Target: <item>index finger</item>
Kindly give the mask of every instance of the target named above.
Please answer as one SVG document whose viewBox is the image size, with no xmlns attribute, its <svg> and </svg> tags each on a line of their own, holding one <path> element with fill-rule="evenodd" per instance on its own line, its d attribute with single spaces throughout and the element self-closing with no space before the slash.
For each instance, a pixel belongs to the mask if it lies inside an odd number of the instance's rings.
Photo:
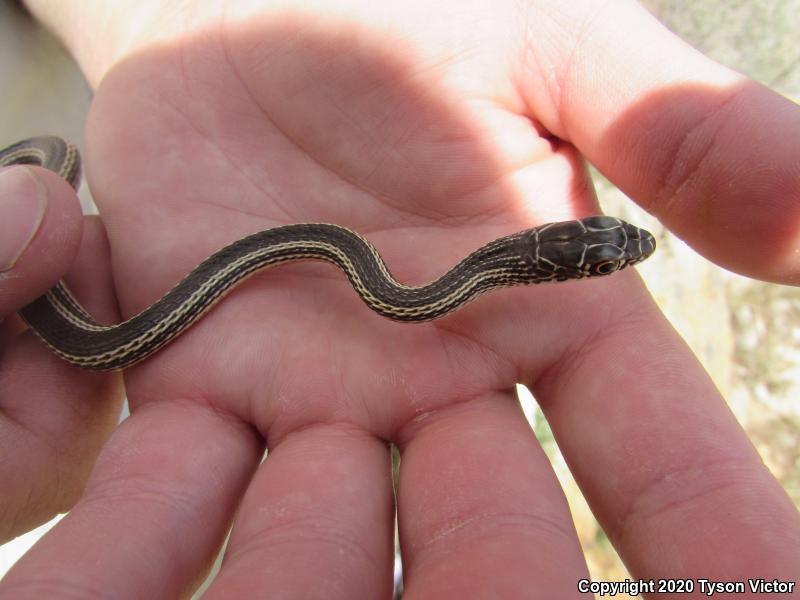
<svg viewBox="0 0 800 600">
<path fill-rule="evenodd" d="M 602 298 L 614 307 L 599 326 L 597 314 L 576 319 L 581 333 L 566 343 L 557 363 L 527 359 L 527 380 L 549 423 L 561 451 L 589 505 L 633 576 L 645 580 L 672 577 L 744 581 L 753 574 L 789 582 L 800 570 L 800 514 L 762 460 L 703 368 L 650 300 L 645 297 L 635 277 L 619 278 L 614 285 L 603 285 Z"/>
<path fill-rule="evenodd" d="M 795 148 L 800 134 L 800 110 L 792 102 L 745 77 L 710 60 L 675 36 L 634 2 L 603 3 L 600 10 L 595 3 L 573 2 L 559 8 L 557 43 L 543 46 L 541 39 L 553 39 L 554 18 L 547 18 L 547 11 L 535 4 L 536 18 L 528 19 L 522 88 L 528 108 L 551 132 L 570 141 L 616 184 L 706 257 L 725 267 L 750 276 L 785 283 L 800 283 L 800 162 Z"/>
</svg>

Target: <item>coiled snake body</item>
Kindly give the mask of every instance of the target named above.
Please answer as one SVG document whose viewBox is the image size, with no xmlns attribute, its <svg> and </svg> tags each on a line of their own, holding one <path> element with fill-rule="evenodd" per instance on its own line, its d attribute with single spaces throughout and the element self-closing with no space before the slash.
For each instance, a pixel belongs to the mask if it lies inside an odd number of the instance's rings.
<svg viewBox="0 0 800 600">
<path fill-rule="evenodd" d="M 96 370 L 122 369 L 148 357 L 192 325 L 228 291 L 255 271 L 288 261 L 313 259 L 331 262 L 341 268 L 360 297 L 374 311 L 393 320 L 415 322 L 437 319 L 455 310 L 485 291 L 495 288 L 607 275 L 645 259 L 655 250 L 655 240 L 650 233 L 611 216 L 593 216 L 578 220 L 550 223 L 494 240 L 469 255 L 437 280 L 422 286 L 405 286 L 393 278 L 376 249 L 366 239 L 346 228 L 331 224 L 293 224 L 262 231 L 236 241 L 205 260 L 157 302 L 121 324 L 99 325 L 81 306 L 62 281 L 19 313 L 55 354 L 80 367 Z M 80 157 L 75 147 L 59 138 L 47 136 L 25 140 L 0 151 L 0 166 L 31 164 L 42 166 L 58 173 L 76 188 L 80 177 Z"/>
</svg>

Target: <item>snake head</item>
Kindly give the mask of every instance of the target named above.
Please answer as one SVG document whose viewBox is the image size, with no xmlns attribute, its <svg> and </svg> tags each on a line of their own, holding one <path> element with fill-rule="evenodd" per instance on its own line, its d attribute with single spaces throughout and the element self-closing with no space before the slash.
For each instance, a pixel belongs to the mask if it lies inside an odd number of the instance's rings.
<svg viewBox="0 0 800 600">
<path fill-rule="evenodd" d="M 529 266 L 533 283 L 544 281 L 575 279 L 608 275 L 624 268 L 642 261 L 654 252 L 656 244 L 654 236 L 647 231 L 614 217 L 602 216 L 591 216 L 583 219 L 549 224 L 529 231 L 526 240 L 527 252 L 526 261 Z"/>
</svg>

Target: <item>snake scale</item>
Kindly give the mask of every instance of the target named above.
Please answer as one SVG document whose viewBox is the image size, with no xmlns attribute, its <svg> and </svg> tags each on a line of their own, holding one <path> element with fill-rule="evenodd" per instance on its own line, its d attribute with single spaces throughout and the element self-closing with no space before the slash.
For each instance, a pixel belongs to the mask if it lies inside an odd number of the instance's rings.
<svg viewBox="0 0 800 600">
<path fill-rule="evenodd" d="M 281 226 L 249 235 L 219 250 L 196 267 L 158 301 L 120 324 L 104 325 L 94 321 L 62 281 L 19 312 L 35 333 L 59 356 L 80 367 L 100 371 L 124 369 L 144 359 L 169 343 L 204 315 L 223 296 L 253 272 L 278 264 L 301 260 L 321 260 L 338 265 L 367 306 L 384 317 L 398 321 L 420 322 L 438 319 L 459 308 L 482 293 L 495 288 L 605 276 L 642 261 L 655 251 L 655 238 L 645 230 L 610 216 L 592 216 L 580 219 L 546 224 L 502 237 L 477 249 L 436 280 L 421 286 L 407 286 L 395 280 L 375 247 L 359 234 L 335 224 L 307 223 Z M 38 165 L 54 171 L 76 188 L 81 176 L 79 154 L 75 146 L 57 137 L 43 136 L 22 141 L 0 151 L 0 167 L 18 164 Z"/>
</svg>

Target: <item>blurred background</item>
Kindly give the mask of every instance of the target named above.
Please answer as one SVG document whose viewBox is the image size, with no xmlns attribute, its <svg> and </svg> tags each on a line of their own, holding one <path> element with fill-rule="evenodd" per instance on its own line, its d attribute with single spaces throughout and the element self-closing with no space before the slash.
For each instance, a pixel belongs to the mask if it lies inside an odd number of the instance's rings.
<svg viewBox="0 0 800 600">
<path fill-rule="evenodd" d="M 756 282 L 727 272 L 705 260 L 669 233 L 598 174 L 595 180 L 604 210 L 647 228 L 658 237 L 658 253 L 638 268 L 659 305 L 708 370 L 764 460 L 800 508 L 800 289 Z M 789 98 L 800 102 L 800 0 L 646 0 L 643 4 L 670 29 L 712 58 L 749 76 Z M 84 124 L 92 94 L 80 73 L 56 40 L 36 25 L 14 1 L 0 0 L 0 147 L 32 135 L 52 132 L 82 145 Z M 602 530 L 598 526 L 571 477 L 543 417 L 529 393 L 520 386 L 519 398 L 567 493 L 593 580 L 624 580 L 628 575 Z M 52 526 L 52 522 L 0 547 L 0 578 L 20 555 Z M 80 193 L 85 212 L 94 211 L 85 183 Z"/>
</svg>

